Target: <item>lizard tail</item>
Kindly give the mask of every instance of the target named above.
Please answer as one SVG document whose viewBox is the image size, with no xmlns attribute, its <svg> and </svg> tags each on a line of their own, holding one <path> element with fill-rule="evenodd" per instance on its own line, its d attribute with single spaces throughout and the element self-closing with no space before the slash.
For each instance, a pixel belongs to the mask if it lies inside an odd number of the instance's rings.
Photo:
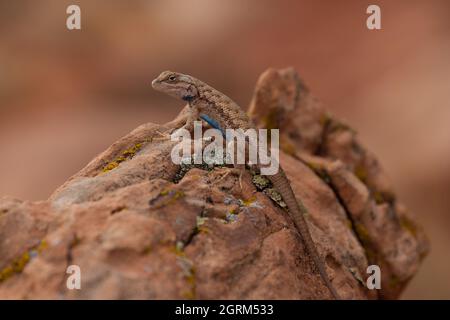
<svg viewBox="0 0 450 320">
<path fill-rule="evenodd" d="M 325 269 L 325 265 L 318 253 L 315 245 L 313 241 L 303 214 L 304 213 L 301 209 L 295 197 L 295 195 L 283 170 L 280 168 L 279 172 L 275 175 L 267 176 L 274 186 L 282 196 L 282 197 L 288 208 L 295 225 L 303 239 L 307 250 L 319 271 L 321 277 L 335 299 L 339 300 L 341 299 L 328 277 Z"/>
</svg>

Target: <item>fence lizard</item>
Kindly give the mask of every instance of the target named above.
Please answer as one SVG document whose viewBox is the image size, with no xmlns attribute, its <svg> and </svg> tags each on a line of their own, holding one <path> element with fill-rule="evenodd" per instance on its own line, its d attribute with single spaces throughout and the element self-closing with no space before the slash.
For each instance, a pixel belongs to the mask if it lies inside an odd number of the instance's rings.
<svg viewBox="0 0 450 320">
<path fill-rule="evenodd" d="M 222 93 L 203 82 L 191 76 L 179 73 L 168 71 L 163 71 L 152 83 L 153 88 L 176 98 L 189 102 L 189 113 L 184 128 L 191 130 L 194 121 L 200 119 L 205 121 L 213 127 L 223 132 L 226 128 L 233 129 L 241 129 L 246 130 L 255 127 L 247 115 L 235 102 Z M 340 299 L 339 295 L 329 279 L 325 269 L 325 264 L 319 255 L 311 236 L 301 208 L 297 202 L 295 195 L 285 174 L 280 166 L 278 173 L 266 176 L 281 195 L 288 207 L 289 213 L 295 225 L 303 239 L 307 250 L 314 262 L 324 282 L 335 299 Z"/>
</svg>

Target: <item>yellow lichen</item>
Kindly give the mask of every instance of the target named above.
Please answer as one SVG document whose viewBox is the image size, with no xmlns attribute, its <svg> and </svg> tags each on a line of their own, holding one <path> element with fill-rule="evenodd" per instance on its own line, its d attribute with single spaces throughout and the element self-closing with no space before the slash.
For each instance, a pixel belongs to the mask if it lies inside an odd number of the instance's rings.
<svg viewBox="0 0 450 320">
<path fill-rule="evenodd" d="M 184 245 L 181 241 L 177 241 L 176 245 L 169 247 L 171 251 L 176 254 L 178 261 L 179 261 L 184 273 L 184 277 L 186 281 L 190 288 L 180 294 L 186 299 L 195 299 L 196 293 L 196 286 L 195 269 L 191 260 L 188 259 L 184 251 Z"/>
<path fill-rule="evenodd" d="M 363 247 L 365 251 L 366 255 L 367 258 L 370 263 L 374 263 L 378 264 L 378 262 L 381 258 L 374 249 L 370 246 L 366 244 Z"/>
<path fill-rule="evenodd" d="M 195 268 L 192 266 L 189 270 L 187 275 L 185 277 L 186 281 L 190 288 L 182 293 L 182 295 L 185 299 L 189 299 L 190 300 L 195 299 L 196 295 L 196 285 Z"/>
<path fill-rule="evenodd" d="M 334 119 L 328 123 L 329 127 L 329 131 L 330 133 L 334 132 L 343 131 L 349 131 L 353 134 L 356 134 L 356 131 L 352 128 L 346 124 L 336 120 L 337 119 Z"/>
<path fill-rule="evenodd" d="M 107 172 L 114 169 L 115 168 L 119 165 L 119 163 L 115 161 L 111 162 L 103 168 L 103 172 Z"/>
<path fill-rule="evenodd" d="M 36 249 L 37 252 L 40 253 L 48 247 L 48 243 L 44 240 L 42 240 Z"/>
<path fill-rule="evenodd" d="M 309 167 L 309 168 L 315 172 L 320 170 L 323 168 L 317 163 L 315 163 L 308 161 L 304 163 Z"/>
<path fill-rule="evenodd" d="M 373 245 L 369 232 L 366 227 L 362 223 L 356 222 L 354 224 L 354 229 L 365 251 L 368 261 L 374 263 L 382 259 L 377 252 L 373 247 Z"/>
<path fill-rule="evenodd" d="M 367 244 L 371 243 L 370 235 L 367 229 L 362 223 L 357 222 L 354 224 L 355 232 L 357 233 L 358 237 L 363 243 L 363 245 L 367 245 Z"/>
<path fill-rule="evenodd" d="M 346 224 L 349 229 L 353 229 L 353 224 L 351 220 L 350 219 L 346 219 Z"/>
<path fill-rule="evenodd" d="M 1 282 L 7 279 L 12 276 L 15 272 L 13 268 L 10 266 L 8 266 L 6 267 L 0 271 L 0 282 Z"/>
<path fill-rule="evenodd" d="M 21 273 L 30 260 L 32 255 L 41 253 L 47 246 L 47 244 L 45 241 L 41 241 L 39 245 L 25 252 L 18 258 L 14 260 L 7 266 L 0 271 L 0 282 L 7 280 L 9 278 L 15 274 Z"/>
<path fill-rule="evenodd" d="M 209 229 L 207 227 L 203 226 L 197 228 L 199 234 L 200 233 L 205 233 L 205 234 L 209 233 Z"/>
<path fill-rule="evenodd" d="M 395 196 L 392 192 L 388 191 L 373 191 L 373 196 L 376 203 L 378 204 L 387 203 L 385 202 L 391 203 L 395 202 Z"/>
<path fill-rule="evenodd" d="M 417 236 L 417 227 L 415 223 L 412 220 L 405 216 L 401 216 L 400 219 L 400 224 L 401 226 L 415 237 Z"/>
<path fill-rule="evenodd" d="M 296 155 L 296 148 L 293 144 L 286 142 L 282 140 L 280 144 L 281 148 L 281 150 L 285 152 L 285 153 L 289 155 L 294 156 Z"/>
<path fill-rule="evenodd" d="M 308 161 L 306 164 L 309 168 L 315 172 L 317 176 L 327 183 L 327 184 L 331 182 L 331 179 L 323 164 L 317 163 L 316 163 Z"/>
<path fill-rule="evenodd" d="M 367 169 L 362 165 L 358 165 L 354 168 L 354 172 L 355 176 L 359 178 L 359 180 L 366 184 L 368 176 Z"/>
<path fill-rule="evenodd" d="M 328 125 L 330 123 L 332 119 L 332 117 L 329 113 L 325 112 L 326 113 L 321 114 L 319 121 L 320 124 L 324 127 Z"/>
<path fill-rule="evenodd" d="M 242 206 L 247 207 L 251 205 L 257 200 L 256 196 L 253 196 L 246 200 L 241 200 L 241 202 Z"/>
<path fill-rule="evenodd" d="M 30 260 L 30 256 L 28 252 L 25 252 L 20 258 L 13 262 L 13 268 L 14 272 L 19 273 L 23 271 L 23 270 Z"/>
<path fill-rule="evenodd" d="M 266 116 L 263 119 L 264 124 L 266 129 L 268 129 L 268 133 L 270 129 L 273 129 L 278 128 L 278 110 L 275 108 L 271 108 L 273 109 L 270 109 Z"/>
<path fill-rule="evenodd" d="M 181 190 L 171 190 L 165 189 L 160 192 L 159 196 L 154 199 L 151 200 L 151 205 L 152 205 L 154 209 L 161 208 L 169 205 L 173 203 L 179 199 L 185 196 L 185 193 Z M 169 198 L 159 202 L 158 204 L 154 205 L 155 203 L 159 201 L 159 198 L 163 197 L 167 197 L 165 196 L 169 196 Z"/>
<path fill-rule="evenodd" d="M 373 193 L 373 197 L 376 203 L 377 204 L 381 204 L 385 202 L 385 200 L 382 193 L 378 191 L 377 191 Z"/>
<path fill-rule="evenodd" d="M 151 253 L 152 249 L 152 246 L 150 245 L 148 245 L 144 247 L 142 251 L 142 254 L 146 255 L 147 254 Z"/>
<path fill-rule="evenodd" d="M 348 269 L 353 276 L 361 285 L 365 286 L 365 283 L 358 269 L 354 267 L 349 267 Z"/>
<path fill-rule="evenodd" d="M 141 149 L 143 144 L 142 143 L 138 143 L 122 152 L 122 154 L 113 160 L 103 167 L 103 172 L 108 172 L 114 169 L 119 166 L 119 164 L 125 161 L 130 159 Z"/>
<path fill-rule="evenodd" d="M 388 283 L 389 287 L 393 289 L 399 287 L 397 286 L 401 285 L 401 283 L 400 279 L 396 276 L 395 275 L 391 275 L 391 276 Z"/>
</svg>

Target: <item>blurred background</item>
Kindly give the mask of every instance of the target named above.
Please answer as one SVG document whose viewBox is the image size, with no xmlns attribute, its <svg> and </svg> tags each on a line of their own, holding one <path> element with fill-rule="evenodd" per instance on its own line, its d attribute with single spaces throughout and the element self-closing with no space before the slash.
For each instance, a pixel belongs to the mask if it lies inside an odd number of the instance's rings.
<svg viewBox="0 0 450 320">
<path fill-rule="evenodd" d="M 0 0 L 0 194 L 31 200 L 46 199 L 52 191 L 117 139 L 144 122 L 163 123 L 175 117 L 184 104 L 151 90 L 150 81 L 165 69 L 189 73 L 219 88 L 242 106 L 248 106 L 257 77 L 268 67 L 294 66 L 315 95 L 322 100 L 328 109 L 356 129 L 365 145 L 376 154 L 392 179 L 398 195 L 424 226 L 431 240 L 432 251 L 402 297 L 415 299 L 450 298 L 450 0 L 350 1 L 272 1 L 256 0 L 204 1 L 151 0 L 109 1 Z M 371 31 L 366 28 L 366 9 L 371 3 L 381 6 L 382 30 Z M 82 30 L 69 31 L 66 27 L 66 7 L 71 4 L 80 5 Z"/>
</svg>

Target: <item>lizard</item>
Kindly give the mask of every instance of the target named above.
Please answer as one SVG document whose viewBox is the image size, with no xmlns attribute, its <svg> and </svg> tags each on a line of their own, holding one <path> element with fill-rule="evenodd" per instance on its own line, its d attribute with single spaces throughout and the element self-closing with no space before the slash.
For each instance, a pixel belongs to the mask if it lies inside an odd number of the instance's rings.
<svg viewBox="0 0 450 320">
<path fill-rule="evenodd" d="M 199 119 L 204 120 L 212 127 L 219 130 L 223 133 L 227 129 L 254 129 L 255 127 L 245 111 L 236 103 L 224 94 L 205 83 L 189 75 L 170 71 L 164 71 L 157 78 L 152 81 L 152 87 L 156 90 L 187 102 L 189 106 L 189 111 L 183 128 L 191 131 L 193 126 L 193 122 Z M 298 203 L 289 181 L 281 166 L 280 165 L 277 174 L 266 176 L 280 194 L 287 206 L 289 214 L 302 238 L 306 248 L 320 274 L 320 276 L 334 298 L 338 300 L 341 298 L 329 279 L 325 267 L 325 263 L 321 258 L 313 241 L 306 221 L 304 217 L 304 206 Z"/>
</svg>

